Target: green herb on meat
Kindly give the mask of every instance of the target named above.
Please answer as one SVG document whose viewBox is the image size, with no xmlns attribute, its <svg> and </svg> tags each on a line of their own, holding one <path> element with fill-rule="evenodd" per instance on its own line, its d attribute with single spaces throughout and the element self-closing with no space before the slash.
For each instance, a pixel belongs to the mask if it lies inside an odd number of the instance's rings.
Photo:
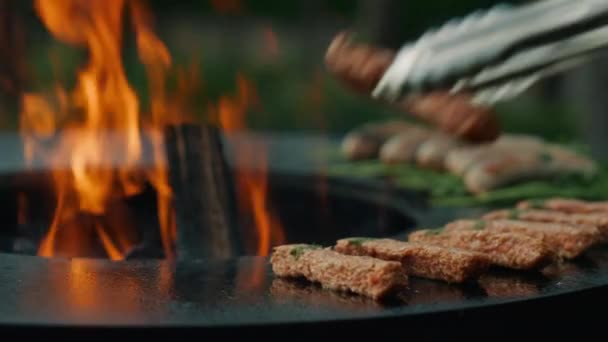
<svg viewBox="0 0 608 342">
<path fill-rule="evenodd" d="M 308 250 L 321 249 L 322 247 L 323 246 L 315 245 L 303 245 L 294 248 L 290 251 L 290 255 L 297 259 L 304 254 L 304 252 Z"/>
<path fill-rule="evenodd" d="M 428 235 L 437 235 L 441 234 L 444 230 L 444 227 L 442 227 L 440 228 L 430 229 L 426 230 L 425 234 Z"/>
<path fill-rule="evenodd" d="M 350 244 L 361 247 L 365 242 L 376 240 L 376 238 L 351 238 L 347 240 L 349 243 Z"/>
<path fill-rule="evenodd" d="M 545 208 L 545 203 L 547 202 L 543 199 L 533 199 L 528 201 L 530 207 L 534 209 L 540 209 Z"/>
<path fill-rule="evenodd" d="M 485 229 L 486 225 L 486 222 L 482 220 L 477 220 L 475 224 L 472 229 L 475 230 L 481 230 Z"/>
<path fill-rule="evenodd" d="M 518 209 L 512 209 L 509 213 L 509 219 L 514 220 L 520 219 L 519 218 L 520 214 L 521 216 L 522 211 Z"/>
</svg>

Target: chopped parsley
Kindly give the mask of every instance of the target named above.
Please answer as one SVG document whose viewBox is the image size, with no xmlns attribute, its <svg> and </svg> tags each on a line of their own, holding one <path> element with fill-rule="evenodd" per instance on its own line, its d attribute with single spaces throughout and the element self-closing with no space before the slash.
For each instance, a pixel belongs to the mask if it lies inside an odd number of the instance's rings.
<svg viewBox="0 0 608 342">
<path fill-rule="evenodd" d="M 520 214 L 521 216 L 522 211 L 518 209 L 513 209 L 510 211 L 509 218 L 510 219 L 515 220 L 519 219 Z"/>
<path fill-rule="evenodd" d="M 322 249 L 322 246 L 316 245 L 303 245 L 294 248 L 290 251 L 290 255 L 297 259 L 302 255 L 303 255 L 306 250 Z"/>
<path fill-rule="evenodd" d="M 439 227 L 441 228 L 429 229 L 424 233 L 427 235 L 437 235 L 441 234 L 444 230 L 444 227 Z"/>
<path fill-rule="evenodd" d="M 472 229 L 475 230 L 481 230 L 485 229 L 486 225 L 486 222 L 482 220 L 477 220 L 475 224 Z"/>
<path fill-rule="evenodd" d="M 376 238 L 351 238 L 347 240 L 349 243 L 350 244 L 361 247 L 365 242 L 376 240 Z"/>
<path fill-rule="evenodd" d="M 533 200 L 529 200 L 528 202 L 531 208 L 537 209 L 541 209 L 545 207 L 545 205 L 546 201 L 542 199 L 531 199 Z"/>
</svg>

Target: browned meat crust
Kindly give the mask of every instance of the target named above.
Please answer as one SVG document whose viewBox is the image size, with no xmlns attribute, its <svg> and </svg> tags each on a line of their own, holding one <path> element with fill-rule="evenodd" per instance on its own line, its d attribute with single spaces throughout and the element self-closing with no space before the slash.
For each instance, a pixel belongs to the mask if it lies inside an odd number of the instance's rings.
<svg viewBox="0 0 608 342">
<path fill-rule="evenodd" d="M 511 211 L 512 215 L 517 215 L 520 219 L 524 219 L 529 221 L 550 222 L 575 225 L 580 227 L 587 226 L 595 226 L 601 235 L 601 240 L 604 242 L 608 241 L 608 211 L 602 211 L 606 202 L 590 203 L 577 203 L 573 201 L 553 200 L 547 204 L 549 210 L 537 209 L 530 209 L 533 202 L 521 202 L 518 206 L 519 210 Z"/>
<path fill-rule="evenodd" d="M 410 163 L 415 160 L 416 154 L 420 145 L 431 136 L 432 132 L 426 129 L 420 127 L 394 136 L 387 140 L 380 150 L 380 159 L 387 164 Z"/>
<path fill-rule="evenodd" d="M 440 231 L 430 230 L 422 230 L 409 234 L 409 241 L 463 249 L 486 254 L 492 263 L 501 266 L 509 268 L 526 270 L 539 268 L 545 265 L 551 261 L 553 255 L 541 239 L 517 233 L 498 233 L 487 230 Z"/>
<path fill-rule="evenodd" d="M 374 299 L 382 299 L 397 292 L 407 285 L 407 278 L 399 262 L 388 261 L 362 256 L 352 256 L 344 255 L 334 251 L 309 245 L 297 244 L 276 247 L 271 257 L 272 270 L 278 277 L 302 277 L 312 282 L 316 282 L 325 288 L 341 291 L 347 291 L 370 297 Z"/>
<path fill-rule="evenodd" d="M 362 126 L 346 135 L 343 140 L 341 146 L 342 153 L 350 160 L 359 160 L 377 158 L 381 148 L 387 140 L 396 135 L 417 129 L 417 127 L 402 121 L 394 120 L 375 123 L 369 123 Z"/>
<path fill-rule="evenodd" d="M 556 176 L 573 174 L 592 175 L 597 172 L 597 166 L 593 161 L 564 148 L 548 144 L 532 144 L 518 146 L 497 145 L 484 151 L 471 154 L 482 154 L 481 158 L 475 155 L 476 161 L 465 168 L 463 181 L 470 191 L 476 193 L 483 193 L 499 187 L 523 180 L 552 178 Z M 448 161 L 454 164 L 454 156 Z"/>
<path fill-rule="evenodd" d="M 424 278 L 441 280 L 453 283 L 458 283 L 475 278 L 489 267 L 489 259 L 482 254 L 457 249 L 399 241 L 390 239 L 378 239 L 351 238 L 339 240 L 334 249 L 341 253 L 351 255 L 364 255 L 381 259 L 401 262 L 407 274 Z"/>
<path fill-rule="evenodd" d="M 547 236 L 545 239 L 547 243 L 553 246 L 553 248 L 565 252 L 564 257 L 571 258 L 576 257 L 586 249 L 603 240 L 608 232 L 608 215 L 604 214 L 572 214 L 562 213 L 558 211 L 544 210 L 500 210 L 486 214 L 483 218 L 486 220 L 499 220 L 506 221 L 501 224 L 494 223 L 493 225 L 507 226 L 527 234 L 534 234 L 540 231 Z"/>
<path fill-rule="evenodd" d="M 511 151 L 530 150 L 539 150 L 544 144 L 543 140 L 533 136 L 525 135 L 504 134 L 491 144 L 475 145 L 467 145 L 450 150 L 445 159 L 446 169 L 452 173 L 459 176 L 464 176 L 468 170 L 477 164 L 495 156 L 501 156 Z"/>
<path fill-rule="evenodd" d="M 491 108 L 476 106 L 471 103 L 470 95 L 464 94 L 453 95 L 446 92 L 438 92 L 426 95 L 420 98 L 412 99 L 397 105 L 402 109 L 447 133 L 471 141 L 480 142 L 491 141 L 497 138 L 500 132 L 499 121 Z M 325 62 L 329 72 L 349 88 L 361 94 L 370 94 L 394 60 L 395 55 L 393 51 L 355 42 L 345 33 L 338 34 L 330 45 L 326 53 Z"/>
<path fill-rule="evenodd" d="M 608 201 L 595 202 L 585 201 L 576 199 L 560 198 L 551 198 L 544 200 L 529 200 L 518 203 L 517 207 L 520 209 L 546 209 L 569 213 L 585 214 L 590 213 L 608 213 Z"/>
<path fill-rule="evenodd" d="M 416 155 L 416 162 L 419 166 L 436 170 L 445 170 L 446 159 L 450 151 L 457 149 L 463 146 L 463 142 L 450 136 L 440 133 L 436 133 L 418 147 Z"/>
</svg>

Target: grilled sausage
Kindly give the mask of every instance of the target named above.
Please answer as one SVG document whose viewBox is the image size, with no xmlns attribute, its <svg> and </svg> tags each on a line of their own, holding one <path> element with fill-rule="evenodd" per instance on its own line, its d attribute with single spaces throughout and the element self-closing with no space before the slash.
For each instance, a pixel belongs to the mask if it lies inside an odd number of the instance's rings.
<svg viewBox="0 0 608 342">
<path fill-rule="evenodd" d="M 357 160 L 377 158 L 381 148 L 387 140 L 396 135 L 410 131 L 414 129 L 412 125 L 402 121 L 388 121 L 377 123 L 368 123 L 352 131 L 343 140 L 341 146 L 342 153 L 350 160 Z"/>
<path fill-rule="evenodd" d="M 397 107 L 430 124 L 437 127 L 445 133 L 475 142 L 491 141 L 497 138 L 500 132 L 498 120 L 491 109 L 472 105 L 470 95 L 452 95 L 447 92 L 436 92 L 417 98 L 407 100 L 397 104 Z M 329 72 L 349 88 L 363 95 L 369 95 L 393 61 L 395 56 L 393 51 L 355 42 L 345 33 L 341 33 L 334 38 L 327 51 L 325 61 Z"/>
<path fill-rule="evenodd" d="M 542 239 L 549 249 L 554 252 L 557 256 L 570 259 L 575 258 L 582 254 L 585 250 L 599 242 L 600 236 L 599 232 L 594 226 L 582 226 L 578 227 L 565 224 L 519 221 L 503 215 L 486 215 L 483 220 L 458 220 L 446 225 L 445 231 L 468 230 L 476 230 L 485 229 L 493 232 L 506 233 L 518 233 L 533 237 Z"/>
</svg>

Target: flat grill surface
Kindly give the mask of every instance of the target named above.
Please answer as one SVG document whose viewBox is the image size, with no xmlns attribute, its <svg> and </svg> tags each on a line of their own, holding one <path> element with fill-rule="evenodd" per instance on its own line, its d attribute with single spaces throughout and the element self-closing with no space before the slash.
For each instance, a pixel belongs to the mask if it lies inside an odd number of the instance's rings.
<svg viewBox="0 0 608 342">
<path fill-rule="evenodd" d="M 461 317 L 470 317 L 471 329 L 502 327 L 510 326 L 506 319 L 519 318 L 519 322 L 537 327 L 540 320 L 551 319 L 551 328 L 571 326 L 571 317 L 603 319 L 603 315 L 594 313 L 608 304 L 608 247 L 600 247 L 589 251 L 574 262 L 566 262 L 541 274 L 494 270 L 481 282 L 462 285 L 450 285 L 440 282 L 411 278 L 410 288 L 393 302 L 380 304 L 365 298 L 328 291 L 304 282 L 276 279 L 272 274 L 266 257 L 244 257 L 226 260 L 173 261 L 150 259 L 117 262 L 89 259 L 44 259 L 32 256 L 0 253 L 0 327 L 167 327 L 238 328 L 251 327 L 290 327 L 297 326 L 350 324 L 349 329 L 366 328 L 365 322 L 373 322 L 376 329 L 380 321 L 392 323 L 401 334 L 407 321 L 415 328 L 426 325 L 425 331 L 449 332 L 464 325 Z M 335 241 L 336 236 L 352 235 L 357 233 L 381 236 L 398 234 L 402 239 L 410 228 L 438 226 L 458 217 L 475 217 L 487 210 L 482 208 L 418 208 L 416 204 L 423 201 L 410 192 L 386 188 L 384 184 L 326 179 L 330 196 L 337 205 L 357 199 L 383 211 L 373 209 L 374 227 L 382 223 L 397 230 L 370 231 L 366 228 L 361 231 L 333 222 L 331 226 L 341 230 L 325 232 L 322 240 Z M 319 166 L 312 157 L 306 162 L 289 163 L 289 159 L 280 157 L 295 150 L 315 150 L 307 139 L 303 145 L 281 139 L 275 161 L 271 163 L 273 172 L 287 175 L 288 194 L 297 194 L 299 201 L 287 201 L 284 194 L 280 203 L 301 205 L 302 195 L 310 192 L 318 178 L 312 170 Z M 290 215 L 297 219 L 284 223 L 289 227 L 300 221 L 302 216 Z M 311 236 L 294 236 L 294 241 L 305 241 Z M 0 168 L 4 173 L 8 173 L 5 159 Z M 281 177 L 272 176 L 273 183 L 281 183 Z M 585 327 L 597 326 L 586 320 Z M 315 225 L 306 225 L 307 232 Z M 14 169 L 21 171 L 21 164 Z"/>
<path fill-rule="evenodd" d="M 1 254 L 0 259 L 0 297 L 4 299 L 0 307 L 0 326 L 15 325 L 40 326 L 167 326 L 215 327 L 287 324 L 310 322 L 347 321 L 376 318 L 407 317 L 458 310 L 464 311 L 481 307 L 507 305 L 526 300 L 569 295 L 583 290 L 600 289 L 608 286 L 608 248 L 590 250 L 585 257 L 574 263 L 567 263 L 547 276 L 495 271 L 491 278 L 500 282 L 490 295 L 480 285 L 472 284 L 461 286 L 432 281 L 412 279 L 409 289 L 396 302 L 380 304 L 360 297 L 327 291 L 306 283 L 278 280 L 272 275 L 267 258 L 250 257 L 221 261 L 196 261 L 175 263 L 168 261 L 148 260 L 119 262 L 85 259 L 43 259 L 35 257 Z"/>
</svg>

